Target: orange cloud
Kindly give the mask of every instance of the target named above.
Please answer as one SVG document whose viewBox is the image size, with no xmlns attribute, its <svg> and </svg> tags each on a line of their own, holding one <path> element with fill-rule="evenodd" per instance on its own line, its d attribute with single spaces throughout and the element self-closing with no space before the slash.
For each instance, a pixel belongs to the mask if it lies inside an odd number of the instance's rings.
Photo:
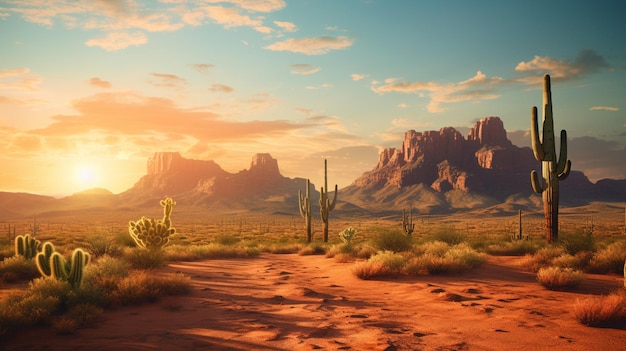
<svg viewBox="0 0 626 351">
<path fill-rule="evenodd" d="M 558 80 L 569 80 L 578 78 L 579 76 L 596 72 L 600 69 L 609 67 L 603 57 L 598 54 L 593 50 L 581 50 L 573 61 L 562 60 L 558 60 L 548 57 L 536 56 L 531 60 L 527 62 L 522 61 L 516 66 L 515 70 L 519 72 L 530 73 L 530 75 L 516 80 L 527 84 L 542 84 L 544 74 L 549 73 L 553 81 Z"/>
<path fill-rule="evenodd" d="M 598 110 L 609 111 L 616 112 L 620 110 L 618 107 L 602 106 L 594 106 L 589 109 L 589 110 L 593 111 Z"/>
<path fill-rule="evenodd" d="M 499 97 L 492 88 L 505 82 L 501 77 L 493 77 L 489 78 L 479 70 L 473 77 L 461 82 L 442 85 L 434 82 L 407 82 L 403 81 L 397 82 L 396 78 L 389 78 L 385 80 L 385 84 L 378 86 L 378 82 L 372 82 L 371 90 L 379 94 L 394 92 L 427 94 L 430 99 L 427 108 L 429 112 L 443 112 L 446 108 L 441 104 L 459 102 L 471 100 L 478 101 L 495 99 Z"/>
<path fill-rule="evenodd" d="M 275 43 L 265 47 L 266 49 L 274 51 L 287 51 L 309 55 L 320 55 L 325 54 L 333 50 L 341 50 L 349 47 L 354 43 L 354 39 L 344 36 L 335 37 L 331 36 L 322 36 L 320 37 L 293 39 L 289 39 Z"/>
<path fill-rule="evenodd" d="M 290 22 L 278 21 L 274 21 L 274 24 L 287 32 L 295 32 L 298 30 L 296 25 L 294 23 Z"/>
<path fill-rule="evenodd" d="M 90 47 L 95 46 L 101 47 L 105 50 L 110 51 L 114 51 L 126 48 L 130 46 L 138 46 L 147 43 L 147 37 L 144 33 L 140 32 L 129 33 L 125 32 L 109 32 L 105 37 L 96 39 L 92 39 L 88 40 L 85 44 Z"/>
<path fill-rule="evenodd" d="M 207 16 L 217 23 L 223 25 L 227 28 L 241 26 L 259 27 L 262 26 L 262 20 L 258 19 L 253 19 L 249 16 L 240 14 L 237 8 L 216 6 L 207 6 L 203 9 L 206 11 Z"/>
<path fill-rule="evenodd" d="M 18 68 L 20 69 L 4 70 L 0 71 L 0 89 L 23 90 L 34 91 L 38 90 L 38 86 L 42 81 L 41 77 L 35 75 L 29 74 L 31 69 L 27 68 Z"/>
<path fill-rule="evenodd" d="M 105 81 L 97 77 L 94 77 L 89 80 L 89 82 L 90 84 L 97 87 L 104 88 L 109 88 L 111 87 L 111 83 L 107 81 Z"/>
<path fill-rule="evenodd" d="M 170 74 L 154 73 L 150 73 L 151 77 L 156 78 L 150 82 L 152 85 L 160 87 L 175 88 L 181 88 L 187 83 L 186 79 Z"/>
<path fill-rule="evenodd" d="M 214 67 L 214 65 L 212 64 L 190 64 L 191 67 L 198 72 L 205 74 L 208 73 L 210 68 Z"/>
<path fill-rule="evenodd" d="M 226 85 L 220 84 L 213 84 L 208 90 L 212 92 L 218 92 L 229 93 L 233 91 L 234 89 L 231 87 Z"/>
</svg>

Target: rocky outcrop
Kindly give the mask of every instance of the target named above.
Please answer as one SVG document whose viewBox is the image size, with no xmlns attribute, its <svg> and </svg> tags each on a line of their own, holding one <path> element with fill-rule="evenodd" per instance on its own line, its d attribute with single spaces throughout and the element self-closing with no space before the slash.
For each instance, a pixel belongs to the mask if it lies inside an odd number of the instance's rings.
<svg viewBox="0 0 626 351">
<path fill-rule="evenodd" d="M 214 161 L 194 160 L 184 158 L 179 153 L 159 152 L 148 159 L 147 172 L 132 188 L 121 194 L 123 198 L 134 202 L 151 201 L 156 198 L 167 196 L 174 197 L 176 201 L 201 206 L 212 207 L 225 205 L 230 208 L 238 208 L 263 207 L 263 202 L 283 200 L 285 208 L 289 206 L 296 208 L 295 203 L 298 190 L 304 187 L 305 180 L 299 178 L 293 179 L 282 176 L 279 169 L 277 160 L 267 153 L 261 153 L 254 155 L 249 168 L 236 173 L 230 173 L 224 170 Z"/>
<path fill-rule="evenodd" d="M 365 173 L 347 188 L 347 198 L 350 199 L 350 193 L 363 193 L 355 189 L 379 189 L 385 187 L 394 187 L 399 189 L 420 184 L 424 184 L 437 193 L 445 194 L 450 191 L 465 193 L 471 192 L 485 194 L 501 199 L 508 195 L 519 192 L 531 194 L 532 190 L 528 184 L 529 171 L 538 165 L 533 156 L 530 148 L 520 148 L 513 145 L 507 137 L 502 120 L 498 117 L 487 117 L 476 122 L 466 138 L 454 128 L 450 127 L 443 128 L 438 131 L 429 131 L 419 132 L 412 130 L 406 132 L 400 148 L 389 148 L 382 151 L 378 163 L 372 171 Z"/>
</svg>

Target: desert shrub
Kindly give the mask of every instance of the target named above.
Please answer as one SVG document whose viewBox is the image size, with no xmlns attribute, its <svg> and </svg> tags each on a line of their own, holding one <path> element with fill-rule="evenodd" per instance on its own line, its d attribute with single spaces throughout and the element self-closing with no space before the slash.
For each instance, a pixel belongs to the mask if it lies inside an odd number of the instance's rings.
<svg viewBox="0 0 626 351">
<path fill-rule="evenodd" d="M 367 244 L 365 245 L 360 246 L 360 248 L 355 248 L 355 252 L 354 254 L 355 258 L 360 259 L 368 259 L 372 256 L 377 253 L 378 250 L 374 247 L 370 245 Z"/>
<path fill-rule="evenodd" d="M 566 253 L 564 247 L 551 245 L 542 248 L 538 250 L 532 255 L 526 254 L 521 261 L 522 266 L 528 269 L 533 272 L 537 272 L 544 267 L 551 266 L 554 259 Z"/>
<path fill-rule="evenodd" d="M 401 254 L 390 251 L 381 251 L 373 255 L 366 261 L 357 263 L 353 269 L 353 273 L 358 277 L 362 279 L 369 279 L 377 277 L 392 276 L 400 273 L 406 261 L 405 257 Z"/>
<path fill-rule="evenodd" d="M 598 250 L 590 261 L 588 267 L 588 271 L 595 273 L 622 273 L 624 268 L 624 263 L 626 260 L 626 241 L 619 241 L 610 244 L 604 248 Z"/>
<path fill-rule="evenodd" d="M 121 254 L 121 249 L 116 242 L 115 238 L 110 238 L 105 234 L 90 234 L 84 238 L 81 244 L 94 258 L 106 255 L 113 256 L 117 256 Z"/>
<path fill-rule="evenodd" d="M 128 305 L 133 305 L 156 301 L 160 298 L 165 296 L 185 294 L 191 292 L 191 285 L 188 277 L 181 274 L 169 273 L 156 275 L 152 273 L 144 271 L 136 271 L 120 281 L 115 290 L 110 292 L 110 297 L 113 304 Z"/>
<path fill-rule="evenodd" d="M 427 236 L 425 240 L 432 241 L 438 241 L 446 243 L 450 245 L 454 245 L 459 244 L 463 242 L 467 239 L 466 235 L 452 226 L 441 226 L 433 233 Z"/>
<path fill-rule="evenodd" d="M 402 231 L 398 230 L 381 229 L 373 239 L 372 243 L 374 247 L 381 251 L 388 251 L 399 252 L 406 251 L 410 249 L 412 245 L 412 241 L 411 237 L 405 235 Z"/>
<path fill-rule="evenodd" d="M 566 268 L 570 268 L 578 270 L 584 270 L 587 266 L 591 259 L 593 255 L 591 252 L 585 251 L 580 251 L 574 255 L 568 254 L 570 253 L 565 253 L 557 257 L 552 260 L 552 264 L 557 267 Z"/>
<path fill-rule="evenodd" d="M 154 269 L 164 267 L 167 263 L 166 253 L 162 250 L 149 250 L 136 248 L 125 251 L 126 253 L 123 258 L 134 268 L 139 269 Z"/>
<path fill-rule="evenodd" d="M 534 254 L 541 246 L 541 244 L 535 241 L 531 240 L 517 240 L 513 241 L 509 241 L 502 243 L 488 245 L 485 250 L 488 254 L 496 256 L 522 256 L 528 254 Z"/>
<path fill-rule="evenodd" d="M 626 319 L 626 295 L 623 291 L 612 293 L 606 296 L 595 296 L 582 299 L 577 299 L 573 308 L 573 312 L 576 320 L 585 325 L 595 327 L 602 327 L 625 323 Z"/>
<path fill-rule="evenodd" d="M 583 272 L 569 268 L 551 267 L 543 267 L 537 273 L 537 279 L 540 284 L 550 290 L 560 290 L 573 288 L 579 285 L 584 279 Z"/>
<path fill-rule="evenodd" d="M 104 310 L 99 306 L 87 303 L 81 303 L 73 306 L 64 314 L 52 320 L 51 324 L 56 331 L 61 334 L 73 334 L 78 328 L 93 325 L 98 318 L 100 317 Z"/>
<path fill-rule="evenodd" d="M 215 242 L 220 245 L 229 246 L 237 244 L 240 240 L 241 239 L 239 239 L 233 235 L 225 234 L 220 234 L 215 237 Z"/>
<path fill-rule="evenodd" d="M 574 255 L 580 252 L 586 251 L 589 252 L 594 252 L 596 249 L 595 241 L 593 237 L 590 232 L 586 232 L 582 230 L 578 230 L 573 233 L 560 233 L 558 241 L 559 245 L 563 246 L 567 253 Z"/>
<path fill-rule="evenodd" d="M 165 248 L 166 256 L 169 261 L 195 261 L 203 259 L 217 259 L 238 258 L 257 257 L 260 253 L 260 249 L 255 246 L 226 246 L 215 243 L 203 245 L 172 245 Z"/>
<path fill-rule="evenodd" d="M 21 280 L 30 280 L 39 276 L 41 276 L 37 268 L 34 260 L 23 257 L 25 256 L 17 255 L 15 256 L 9 257 L 0 262 L 0 282 L 13 282 Z"/>
<path fill-rule="evenodd" d="M 128 231 L 120 231 L 115 234 L 113 241 L 115 245 L 116 243 L 119 247 L 124 248 L 134 248 L 137 246 L 135 241 L 133 239 L 129 234 Z"/>
<path fill-rule="evenodd" d="M 298 254 L 302 256 L 309 255 L 325 255 L 326 253 L 326 247 L 318 243 L 312 243 L 308 245 L 301 248 L 298 252 Z"/>
<path fill-rule="evenodd" d="M 302 249 L 303 245 L 301 244 L 294 243 L 290 244 L 288 243 L 284 243 L 286 244 L 274 244 L 269 246 L 264 249 L 267 252 L 274 254 L 288 254 L 297 253 Z"/>
<path fill-rule="evenodd" d="M 412 252 L 413 256 L 409 258 L 404 268 L 405 273 L 409 275 L 443 274 L 448 273 L 459 273 L 467 271 L 483 263 L 485 258 L 484 255 L 471 248 L 468 244 L 464 243 L 451 246 L 443 242 L 436 241 L 427 243 L 418 247 L 414 248 Z"/>
</svg>

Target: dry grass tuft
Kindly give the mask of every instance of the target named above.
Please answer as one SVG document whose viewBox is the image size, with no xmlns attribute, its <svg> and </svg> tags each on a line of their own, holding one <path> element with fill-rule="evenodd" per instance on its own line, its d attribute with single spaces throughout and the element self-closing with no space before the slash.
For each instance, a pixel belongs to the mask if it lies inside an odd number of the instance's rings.
<svg viewBox="0 0 626 351">
<path fill-rule="evenodd" d="M 584 274 L 580 271 L 569 268 L 553 267 L 543 267 L 537 273 L 537 279 L 540 284 L 550 290 L 565 290 L 573 288 L 579 285 L 584 279 Z"/>
<path fill-rule="evenodd" d="M 605 296 L 596 296 L 577 300 L 573 308 L 573 312 L 576 320 L 585 325 L 593 327 L 603 327 L 626 323 L 626 293 L 622 291 Z"/>
</svg>

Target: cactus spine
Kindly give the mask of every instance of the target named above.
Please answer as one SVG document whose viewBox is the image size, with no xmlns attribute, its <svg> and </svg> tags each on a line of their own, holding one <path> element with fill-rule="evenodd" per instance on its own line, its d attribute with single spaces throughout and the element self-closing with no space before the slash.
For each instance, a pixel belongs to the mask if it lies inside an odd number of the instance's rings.
<svg viewBox="0 0 626 351">
<path fill-rule="evenodd" d="M 334 196 L 332 202 L 330 200 L 328 196 L 327 171 L 327 161 L 325 158 L 324 175 L 324 187 L 321 188 L 319 201 L 321 218 L 323 223 L 323 238 L 324 242 L 328 242 L 328 231 L 329 213 L 334 209 L 336 202 L 337 198 L 338 188 L 335 184 L 335 189 Z"/>
<path fill-rule="evenodd" d="M 177 231 L 172 227 L 171 216 L 175 202 L 170 198 L 166 198 L 160 201 L 160 205 L 163 207 L 164 215 L 161 220 L 143 217 L 137 221 L 129 221 L 129 233 L 138 246 L 150 250 L 156 250 L 160 249 L 169 243 L 169 237 Z"/>
<path fill-rule="evenodd" d="M 301 216 L 305 219 L 307 242 L 312 242 L 311 212 L 310 189 L 310 181 L 308 178 L 306 181 L 306 191 L 304 197 L 301 190 L 298 191 L 299 205 L 299 209 Z"/>
<path fill-rule="evenodd" d="M 28 259 L 34 259 L 41 247 L 41 242 L 30 236 L 30 233 L 25 235 L 20 235 L 16 236 L 15 241 L 15 254 L 20 255 Z"/>
<path fill-rule="evenodd" d="M 412 208 L 410 208 L 408 212 L 408 214 L 404 208 L 403 211 L 403 217 L 402 224 L 404 233 L 408 236 L 411 236 L 414 231 L 415 227 L 415 224 L 413 223 L 412 212 Z"/>
<path fill-rule="evenodd" d="M 544 79 L 543 102 L 543 125 L 542 136 L 539 135 L 538 124 L 537 107 L 533 107 L 531 111 L 531 142 L 534 155 L 537 160 L 542 162 L 542 179 L 540 179 L 536 171 L 531 171 L 531 183 L 534 191 L 542 196 L 544 209 L 546 238 L 549 243 L 558 239 L 558 216 L 559 194 L 559 181 L 566 179 L 569 174 L 571 167 L 571 161 L 567 159 L 567 136 L 565 130 L 561 130 L 560 141 L 560 154 L 557 160 L 555 142 L 553 121 L 550 76 L 545 74 Z"/>
</svg>

